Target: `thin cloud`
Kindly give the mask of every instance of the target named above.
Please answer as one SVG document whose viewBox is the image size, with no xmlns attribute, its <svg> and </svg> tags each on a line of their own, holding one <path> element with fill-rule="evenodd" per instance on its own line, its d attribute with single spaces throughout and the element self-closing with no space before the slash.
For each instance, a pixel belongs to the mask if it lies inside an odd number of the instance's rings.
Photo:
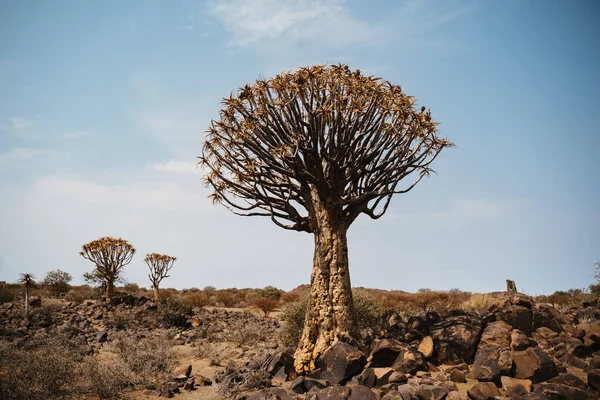
<svg viewBox="0 0 600 400">
<path fill-rule="evenodd" d="M 64 139 L 73 140 L 85 138 L 98 137 L 102 136 L 101 135 L 97 133 L 89 131 L 83 130 L 78 130 L 80 131 L 76 131 L 63 134 L 59 136 Z"/>
<path fill-rule="evenodd" d="M 244 47 L 251 45 L 266 43 L 275 40 L 283 40 L 287 42 L 297 42 L 309 40 L 315 40 L 335 46 L 341 46 L 356 42 L 372 43 L 375 38 L 379 36 L 380 30 L 374 25 L 354 18 L 342 0 L 258 0 L 250 2 L 242 0 L 209 1 L 206 12 L 211 16 L 231 34 L 229 45 Z"/>
<path fill-rule="evenodd" d="M 28 164 L 31 159 L 46 159 L 55 158 L 59 153 L 56 149 L 38 148 L 14 147 L 4 153 L 0 154 L 0 166 L 20 166 Z"/>
<path fill-rule="evenodd" d="M 156 171 L 176 173 L 182 173 L 201 174 L 202 172 L 195 163 L 187 161 L 181 161 L 171 160 L 165 163 L 159 163 L 153 164 L 152 168 Z"/>
</svg>

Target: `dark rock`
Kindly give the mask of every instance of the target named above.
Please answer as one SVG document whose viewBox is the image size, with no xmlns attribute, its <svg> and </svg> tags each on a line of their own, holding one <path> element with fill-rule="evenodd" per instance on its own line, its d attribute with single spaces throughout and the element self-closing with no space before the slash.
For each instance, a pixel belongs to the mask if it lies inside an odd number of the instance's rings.
<svg viewBox="0 0 600 400">
<path fill-rule="evenodd" d="M 500 383 L 500 376 L 505 375 L 510 375 L 513 361 L 509 346 L 511 342 L 511 328 L 505 321 L 497 321 L 490 324 L 484 329 L 475 358 L 471 375 L 475 379 L 482 381 L 491 381 L 499 385 Z"/>
<path fill-rule="evenodd" d="M 415 384 L 406 384 L 400 386 L 395 389 L 397 393 L 401 395 L 404 400 L 418 400 L 418 396 L 419 386 Z"/>
<path fill-rule="evenodd" d="M 351 388 L 351 392 L 349 398 L 348 396 L 348 400 L 378 400 L 378 398 L 373 391 L 372 391 L 368 388 L 364 386 L 355 386 Z"/>
<path fill-rule="evenodd" d="M 580 369 L 583 369 L 587 367 L 587 363 L 572 354 L 568 353 L 558 359 L 564 364 Z"/>
<path fill-rule="evenodd" d="M 193 378 L 189 378 L 185 383 L 183 388 L 186 390 L 191 391 L 195 389 L 195 379 Z"/>
<path fill-rule="evenodd" d="M 413 374 L 419 371 L 426 371 L 427 369 L 426 363 L 424 358 L 422 354 L 418 351 L 406 345 L 405 349 L 401 351 L 391 367 L 393 369 L 398 372 L 403 373 L 408 373 Z"/>
<path fill-rule="evenodd" d="M 463 362 L 472 363 L 477 348 L 477 344 L 483 327 L 483 321 L 478 316 L 472 315 L 462 315 L 444 319 L 435 324 L 431 327 L 430 334 L 434 342 L 437 358 L 439 362 L 449 364 L 457 364 Z"/>
<path fill-rule="evenodd" d="M 305 378 L 304 376 L 299 376 L 292 382 L 291 386 L 291 390 L 296 393 L 301 394 L 305 393 L 306 389 L 304 384 Z"/>
<path fill-rule="evenodd" d="M 107 333 L 105 332 L 98 332 L 95 337 L 95 341 L 99 343 L 104 343 L 107 341 L 108 337 Z"/>
<path fill-rule="evenodd" d="M 511 350 L 522 351 L 529 347 L 537 346 L 536 342 L 528 337 L 522 332 L 514 328 L 511 334 Z"/>
<path fill-rule="evenodd" d="M 500 393 L 495 384 L 491 382 L 480 382 L 469 388 L 467 392 L 469 399 L 476 400 L 493 400 L 496 396 L 500 396 Z"/>
<path fill-rule="evenodd" d="M 450 373 L 449 377 L 452 382 L 461 383 L 465 383 L 466 381 L 466 374 L 462 371 L 458 369 L 453 369 Z"/>
<path fill-rule="evenodd" d="M 274 386 L 281 386 L 288 380 L 288 376 L 286 372 L 285 373 L 285 368 L 283 365 L 273 376 L 271 380 L 271 385 Z"/>
<path fill-rule="evenodd" d="M 30 296 L 28 300 L 30 306 L 33 307 L 40 307 L 42 303 L 42 301 L 41 297 L 37 296 Z"/>
<path fill-rule="evenodd" d="M 501 376 L 501 383 L 502 387 L 508 395 L 512 398 L 517 398 L 527 393 L 531 392 L 532 386 L 531 380 L 519 379 L 512 378 L 508 376 Z"/>
<path fill-rule="evenodd" d="M 441 400 L 445 398 L 448 394 L 448 390 L 440 386 L 436 385 L 420 385 L 417 394 L 418 398 L 424 400 Z"/>
<path fill-rule="evenodd" d="M 403 351 L 407 346 L 406 344 L 394 339 L 389 339 L 385 338 L 380 340 L 375 340 L 372 345 L 370 354 L 367 360 L 372 368 L 390 367 L 394 363 L 401 351 Z"/>
<path fill-rule="evenodd" d="M 598 400 L 598 394 L 590 390 L 586 390 L 579 388 L 551 382 L 546 382 L 534 385 L 534 392 L 546 395 L 549 399 L 582 400 Z"/>
<path fill-rule="evenodd" d="M 518 305 L 514 305 L 499 309 L 493 315 L 493 320 L 498 321 L 503 321 L 512 327 L 521 331 L 528 336 L 532 334 L 532 309 Z"/>
<path fill-rule="evenodd" d="M 540 327 L 545 327 L 559 333 L 563 331 L 563 329 L 557 319 L 559 317 L 559 313 L 553 308 L 548 306 L 541 305 L 537 305 L 533 308 L 532 317 L 532 329 L 535 330 Z"/>
<path fill-rule="evenodd" d="M 272 356 L 265 367 L 266 372 L 273 375 L 284 366 L 285 372 L 288 376 L 294 374 L 294 358 L 289 354 L 285 352 L 278 352 Z"/>
<path fill-rule="evenodd" d="M 587 374 L 588 385 L 595 390 L 600 393 L 600 369 L 591 369 Z"/>
<path fill-rule="evenodd" d="M 513 351 L 512 356 L 514 363 L 514 377 L 520 379 L 530 379 L 534 383 L 546 381 L 558 375 L 558 368 L 550 357 L 542 350 L 538 346 L 521 351 Z"/>
<path fill-rule="evenodd" d="M 326 380 L 334 384 L 342 384 L 348 381 L 355 375 L 361 372 L 366 362 L 364 354 L 354 347 L 342 342 L 337 342 L 329 347 L 317 361 L 316 366 L 320 369 L 319 378 Z"/>
<path fill-rule="evenodd" d="M 247 397 L 246 400 L 293 400 L 294 398 L 287 393 L 284 389 L 278 388 L 267 388 L 254 393 Z"/>
<path fill-rule="evenodd" d="M 357 380 L 359 384 L 367 387 L 370 388 L 374 387 L 377 379 L 373 368 L 367 368 L 362 371 L 360 375 L 358 375 Z"/>
<path fill-rule="evenodd" d="M 318 379 L 307 377 L 306 376 L 303 382 L 303 385 L 306 392 L 310 391 L 314 388 L 320 389 L 324 388 L 329 385 L 326 381 Z"/>
<path fill-rule="evenodd" d="M 308 394 L 305 400 L 348 400 L 350 393 L 350 388 L 343 386 L 332 386 Z"/>
</svg>

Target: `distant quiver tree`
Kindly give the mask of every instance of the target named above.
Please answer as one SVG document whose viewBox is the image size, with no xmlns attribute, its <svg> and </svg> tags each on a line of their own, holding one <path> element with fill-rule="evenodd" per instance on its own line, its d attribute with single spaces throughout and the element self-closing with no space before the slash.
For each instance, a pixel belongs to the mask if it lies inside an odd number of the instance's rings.
<svg viewBox="0 0 600 400">
<path fill-rule="evenodd" d="M 114 295 L 114 283 L 119 278 L 124 266 L 130 263 L 135 252 L 135 248 L 125 240 L 120 238 L 107 237 L 106 236 L 83 245 L 82 249 L 79 254 L 86 259 L 92 261 L 95 265 L 95 271 L 89 276 L 102 277 L 106 285 L 106 299 L 108 300 Z"/>
<path fill-rule="evenodd" d="M 175 257 L 153 253 L 147 254 L 144 260 L 148 266 L 150 271 L 148 276 L 152 284 L 154 295 L 155 302 L 159 300 L 159 285 L 161 281 L 166 278 L 170 276 L 168 274 L 177 258 Z"/>
<path fill-rule="evenodd" d="M 268 216 L 280 228 L 313 233 L 315 244 L 309 304 L 302 335 L 295 356 L 295 367 L 298 373 L 306 373 L 315 369 L 315 362 L 321 353 L 337 340 L 352 342 L 359 338 L 354 315 L 348 261 L 347 230 L 361 213 L 377 220 L 385 213 L 394 194 L 407 192 L 432 171 L 430 165 L 443 148 L 453 146 L 451 142 L 437 135 L 437 123 L 433 121 L 429 110 L 415 108 L 415 99 L 405 94 L 399 86 L 372 76 L 366 76 L 343 65 L 322 66 L 317 65 L 282 73 L 269 80 L 260 79 L 251 85 L 247 85 L 223 100 L 219 118 L 212 121 L 207 132 L 199 165 L 207 171 L 203 182 L 213 189 L 212 200 L 243 216 Z M 400 186 L 410 174 L 414 179 Z"/>
<path fill-rule="evenodd" d="M 34 274 L 30 273 L 21 273 L 18 282 L 22 284 L 25 288 L 25 313 L 26 317 L 28 315 L 29 307 L 29 292 L 31 287 L 35 286 L 35 278 Z"/>
</svg>

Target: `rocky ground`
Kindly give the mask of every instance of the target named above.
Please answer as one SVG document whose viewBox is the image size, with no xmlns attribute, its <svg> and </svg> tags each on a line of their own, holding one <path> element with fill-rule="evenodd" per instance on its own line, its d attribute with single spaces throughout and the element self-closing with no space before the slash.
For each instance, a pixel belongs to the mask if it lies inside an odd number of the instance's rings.
<svg viewBox="0 0 600 400">
<path fill-rule="evenodd" d="M 591 304 L 561 313 L 550 306 L 536 303 L 527 295 L 512 293 L 494 293 L 494 305 L 481 315 L 458 309 L 439 314 L 433 312 L 404 319 L 395 311 L 384 313 L 372 339 L 361 350 L 339 341 L 319 359 L 318 370 L 307 376 L 295 376 L 292 351 L 282 348 L 276 337 L 281 325 L 276 316 L 267 318 L 246 310 L 208 309 L 198 310 L 192 315 L 172 309 L 162 310 L 146 298 L 127 295 L 118 296 L 109 303 L 91 300 L 78 304 L 55 300 L 50 310 L 34 312 L 26 322 L 17 303 L 0 305 L 0 340 L 14 344 L 35 338 L 62 335 L 79 344 L 86 354 L 111 354 L 111 344 L 126 335 L 134 343 L 159 331 L 169 332 L 175 358 L 169 365 L 169 372 L 161 380 L 127 388 L 121 394 L 136 399 L 171 397 L 186 399 L 221 399 L 225 398 L 255 400 L 280 399 L 328 400 L 415 399 L 599 399 L 600 389 L 600 305 Z"/>
</svg>

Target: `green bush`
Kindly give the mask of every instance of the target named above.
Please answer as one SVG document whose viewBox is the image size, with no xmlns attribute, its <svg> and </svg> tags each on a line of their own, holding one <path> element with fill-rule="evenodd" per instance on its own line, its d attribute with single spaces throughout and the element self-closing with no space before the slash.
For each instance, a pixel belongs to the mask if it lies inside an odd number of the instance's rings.
<svg viewBox="0 0 600 400">
<path fill-rule="evenodd" d="M 282 317 L 283 323 L 279 333 L 279 340 L 284 347 L 295 348 L 300 340 L 305 320 L 308 303 L 308 299 L 306 298 L 298 302 L 288 303 L 282 310 Z M 356 322 L 361 333 L 364 336 L 370 333 L 376 328 L 381 312 L 379 305 L 366 294 L 359 292 L 354 292 L 353 297 Z"/>
<path fill-rule="evenodd" d="M 43 284 L 51 294 L 58 296 L 62 294 L 66 294 L 69 290 L 70 286 L 69 282 L 72 280 L 72 276 L 68 273 L 59 269 L 53 271 L 49 271 L 46 275 L 43 281 Z"/>
</svg>

